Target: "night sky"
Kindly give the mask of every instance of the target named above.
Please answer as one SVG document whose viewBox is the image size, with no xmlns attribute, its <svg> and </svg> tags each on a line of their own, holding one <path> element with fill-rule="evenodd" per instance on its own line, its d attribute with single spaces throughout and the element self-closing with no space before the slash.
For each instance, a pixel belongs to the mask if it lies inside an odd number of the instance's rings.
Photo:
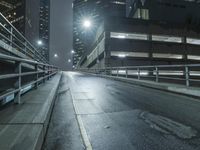
<svg viewBox="0 0 200 150">
<path fill-rule="evenodd" d="M 72 65 L 72 63 L 70 63 L 69 64 L 68 59 L 72 59 L 71 51 L 72 49 L 72 40 L 73 36 L 72 33 L 73 23 L 72 8 L 72 4 L 73 0 L 51 0 L 51 15 L 50 20 L 51 18 L 50 31 L 50 63 L 55 65 L 59 67 L 64 70 L 68 70 L 71 69 Z M 53 54 L 57 54 L 58 56 L 56 59 Z"/>
</svg>

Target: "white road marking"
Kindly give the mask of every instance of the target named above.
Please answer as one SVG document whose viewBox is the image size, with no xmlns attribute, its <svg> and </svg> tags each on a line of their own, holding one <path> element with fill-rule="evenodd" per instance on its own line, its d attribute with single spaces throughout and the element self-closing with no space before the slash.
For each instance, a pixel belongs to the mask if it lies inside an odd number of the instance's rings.
<svg viewBox="0 0 200 150">
<path fill-rule="evenodd" d="M 83 140 L 85 147 L 86 150 L 92 150 L 92 145 L 91 144 L 85 128 L 80 114 L 79 116 L 78 113 L 79 112 L 77 107 L 76 106 L 74 102 L 74 96 L 73 96 L 70 88 L 70 91 L 72 99 L 73 105 L 75 112 L 77 120 L 81 134 L 81 136 Z"/>
</svg>

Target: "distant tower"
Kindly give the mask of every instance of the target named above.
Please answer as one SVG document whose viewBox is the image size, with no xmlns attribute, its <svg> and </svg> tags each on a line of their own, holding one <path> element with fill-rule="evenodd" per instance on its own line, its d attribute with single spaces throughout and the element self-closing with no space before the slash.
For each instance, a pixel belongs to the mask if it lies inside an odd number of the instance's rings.
<svg viewBox="0 0 200 150">
<path fill-rule="evenodd" d="M 50 10 L 50 0 L 2 0 L 0 3 L 0 9 L 2 14 L 15 26 L 17 30 L 25 36 L 34 46 L 40 48 L 41 52 L 48 61 L 49 53 L 49 36 L 50 16 L 49 18 Z M 43 44 L 39 47 L 38 46 L 36 41 L 41 40 Z"/>
</svg>

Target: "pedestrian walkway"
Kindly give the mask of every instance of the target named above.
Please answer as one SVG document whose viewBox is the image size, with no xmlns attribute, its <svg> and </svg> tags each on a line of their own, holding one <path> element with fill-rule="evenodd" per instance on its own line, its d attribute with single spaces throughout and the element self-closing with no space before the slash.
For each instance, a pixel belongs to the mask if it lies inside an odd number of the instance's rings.
<svg viewBox="0 0 200 150">
<path fill-rule="evenodd" d="M 53 77 L 48 81 L 40 86 L 39 86 L 37 90 L 33 90 L 22 96 L 20 105 L 11 104 L 7 107 L 0 111 L 0 150 L 40 150 L 44 139 L 51 112 L 59 83 L 61 75 L 61 73 L 59 73 Z"/>
</svg>

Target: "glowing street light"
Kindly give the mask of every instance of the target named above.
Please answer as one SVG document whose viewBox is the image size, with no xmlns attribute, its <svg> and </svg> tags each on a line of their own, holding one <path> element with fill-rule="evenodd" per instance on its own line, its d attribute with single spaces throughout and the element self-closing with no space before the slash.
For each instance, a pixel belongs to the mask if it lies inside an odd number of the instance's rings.
<svg viewBox="0 0 200 150">
<path fill-rule="evenodd" d="M 92 24 L 90 20 L 87 19 L 83 21 L 83 26 L 86 28 L 90 28 Z"/>
<path fill-rule="evenodd" d="M 76 52 L 73 50 L 71 50 L 71 53 L 74 54 Z"/>
<path fill-rule="evenodd" d="M 38 40 L 37 43 L 40 47 L 43 43 L 41 40 Z"/>
<path fill-rule="evenodd" d="M 68 59 L 68 63 L 71 63 L 71 59 Z"/>
<path fill-rule="evenodd" d="M 58 54 L 54 54 L 54 57 L 57 58 L 58 56 Z"/>
</svg>

